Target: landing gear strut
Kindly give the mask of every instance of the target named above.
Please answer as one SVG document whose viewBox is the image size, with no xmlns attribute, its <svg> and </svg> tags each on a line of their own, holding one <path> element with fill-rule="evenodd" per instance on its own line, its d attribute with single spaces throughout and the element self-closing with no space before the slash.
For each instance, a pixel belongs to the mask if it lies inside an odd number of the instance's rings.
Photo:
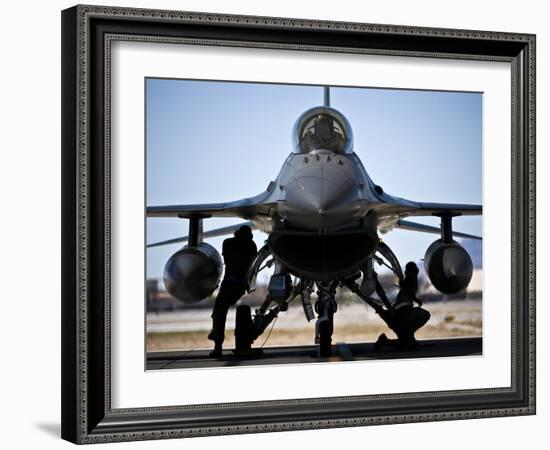
<svg viewBox="0 0 550 450">
<path fill-rule="evenodd" d="M 315 327 L 315 342 L 319 345 L 318 350 L 320 357 L 329 357 L 331 353 L 332 336 L 334 327 L 333 324 L 333 318 L 337 308 L 337 304 L 335 298 L 335 294 L 338 282 L 318 282 L 317 287 L 318 301 L 316 302 L 315 307 L 318 317 Z"/>
<path fill-rule="evenodd" d="M 271 277 L 266 297 L 262 305 L 252 315 L 249 305 L 240 305 L 237 309 L 235 330 L 236 354 L 261 354 L 261 349 L 252 349 L 251 345 L 267 328 L 276 318 L 281 311 L 286 311 L 290 302 L 300 294 L 299 290 L 292 283 L 291 278 L 280 266 L 272 256 L 267 245 L 260 250 L 252 263 L 247 276 L 249 287 L 248 292 L 253 291 L 257 274 L 264 269 L 274 266 L 274 273 Z"/>
</svg>

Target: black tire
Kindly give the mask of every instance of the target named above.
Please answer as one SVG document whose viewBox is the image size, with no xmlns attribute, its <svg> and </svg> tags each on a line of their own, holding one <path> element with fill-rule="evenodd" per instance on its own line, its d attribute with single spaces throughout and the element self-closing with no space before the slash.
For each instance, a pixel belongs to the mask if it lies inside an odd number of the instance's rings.
<svg viewBox="0 0 550 450">
<path fill-rule="evenodd" d="M 235 334 L 235 347 L 237 351 L 242 350 L 247 350 L 251 348 L 252 340 L 252 333 L 253 325 L 250 306 L 246 305 L 239 305 L 236 311 Z"/>
<path fill-rule="evenodd" d="M 319 331 L 319 356 L 323 358 L 327 358 L 331 356 L 331 337 L 332 333 L 331 326 L 330 322 L 327 320 L 320 323 L 318 331 Z"/>
</svg>

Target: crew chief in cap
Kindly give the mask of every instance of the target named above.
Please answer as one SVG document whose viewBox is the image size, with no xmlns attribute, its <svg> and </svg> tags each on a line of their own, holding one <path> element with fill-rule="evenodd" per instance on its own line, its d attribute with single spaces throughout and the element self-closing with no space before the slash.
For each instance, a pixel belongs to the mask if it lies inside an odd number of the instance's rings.
<svg viewBox="0 0 550 450">
<path fill-rule="evenodd" d="M 225 273 L 214 306 L 212 316 L 212 328 L 208 336 L 210 340 L 214 341 L 214 349 L 210 354 L 211 357 L 220 357 L 222 354 L 222 349 L 224 338 L 226 318 L 229 307 L 233 305 L 246 293 L 247 281 L 246 277 L 248 269 L 257 252 L 257 248 L 254 242 L 251 227 L 244 225 L 234 232 L 234 237 L 229 238 L 224 240 L 222 250 L 225 267 Z"/>
</svg>

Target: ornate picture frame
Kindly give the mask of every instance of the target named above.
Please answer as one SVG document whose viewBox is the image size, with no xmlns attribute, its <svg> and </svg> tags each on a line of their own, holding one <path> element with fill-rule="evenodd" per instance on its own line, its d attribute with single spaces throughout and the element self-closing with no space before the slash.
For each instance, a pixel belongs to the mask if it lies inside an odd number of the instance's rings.
<svg viewBox="0 0 550 450">
<path fill-rule="evenodd" d="M 91 6 L 75 6 L 62 13 L 62 438 L 78 444 L 353 426 L 535 414 L 535 35 L 525 34 L 276 18 Z M 307 51 L 445 59 L 508 62 L 511 66 L 511 203 L 511 246 L 511 386 L 495 386 L 491 388 L 250 401 L 127 408 L 113 408 L 111 334 L 115 325 L 111 322 L 111 181 L 111 68 L 111 45 L 117 41 L 132 41 L 165 44 L 187 43 L 192 45 Z"/>
</svg>

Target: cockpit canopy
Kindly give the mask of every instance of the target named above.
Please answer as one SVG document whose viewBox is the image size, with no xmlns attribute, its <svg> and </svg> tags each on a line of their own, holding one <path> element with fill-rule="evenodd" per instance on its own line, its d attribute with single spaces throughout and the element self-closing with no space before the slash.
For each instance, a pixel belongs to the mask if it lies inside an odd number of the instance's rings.
<svg viewBox="0 0 550 450">
<path fill-rule="evenodd" d="M 308 153 L 314 150 L 328 150 L 338 154 L 347 154 L 352 152 L 353 144 L 353 137 L 351 127 L 348 121 L 342 114 L 333 108 L 325 107 L 317 107 L 307 111 L 301 115 L 294 126 L 293 137 L 294 153 Z"/>
</svg>

